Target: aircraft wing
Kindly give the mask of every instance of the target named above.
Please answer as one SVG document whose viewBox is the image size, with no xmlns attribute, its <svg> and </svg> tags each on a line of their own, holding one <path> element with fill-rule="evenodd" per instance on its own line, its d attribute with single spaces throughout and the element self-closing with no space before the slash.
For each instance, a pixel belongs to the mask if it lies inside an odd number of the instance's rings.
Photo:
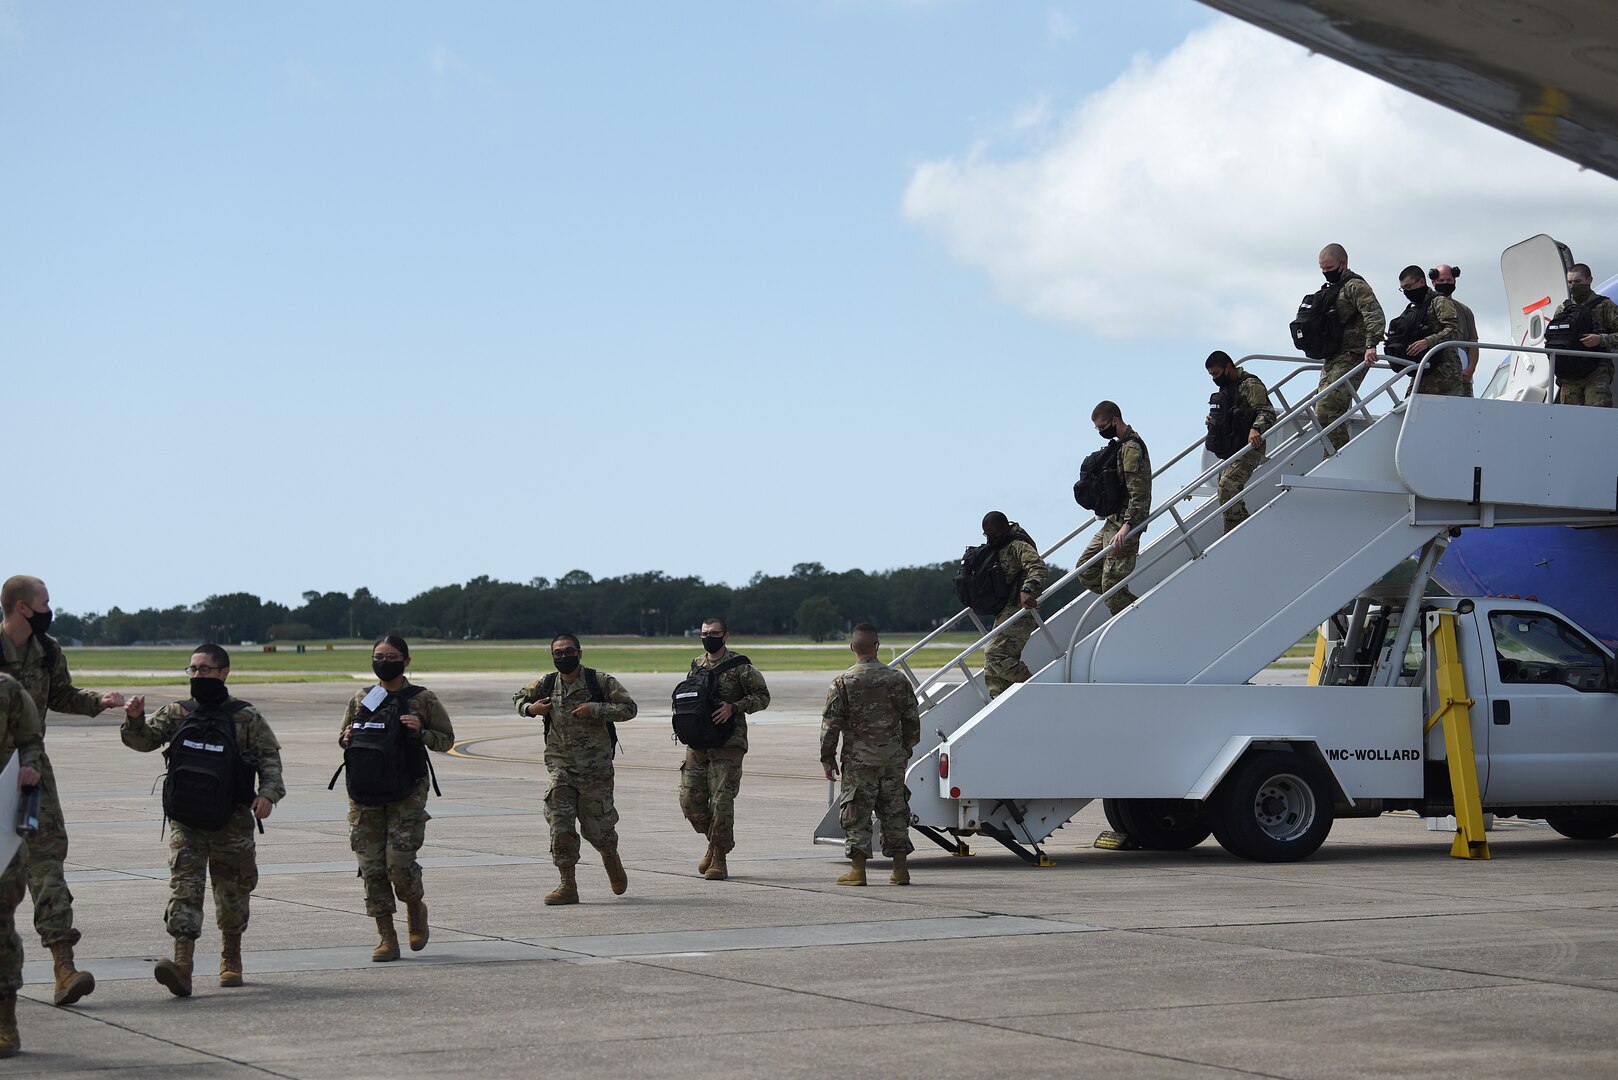
<svg viewBox="0 0 1618 1080">
<path fill-rule="evenodd" d="M 1611 0 L 1300 0 L 1202 0 L 1208 6 L 1258 26 L 1614 178 L 1618 178 L 1618 19 Z"/>
</svg>

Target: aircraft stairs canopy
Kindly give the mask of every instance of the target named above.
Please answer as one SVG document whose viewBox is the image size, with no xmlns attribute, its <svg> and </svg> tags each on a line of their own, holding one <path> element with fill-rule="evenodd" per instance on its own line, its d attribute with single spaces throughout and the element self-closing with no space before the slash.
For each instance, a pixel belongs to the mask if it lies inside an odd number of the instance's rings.
<svg viewBox="0 0 1618 1080">
<path fill-rule="evenodd" d="M 1368 394 L 1353 386 L 1355 371 L 1318 390 L 1304 379 L 1320 369 L 1288 357 L 1250 356 L 1242 360 L 1278 360 L 1299 365 L 1270 390 L 1279 418 L 1267 438 L 1269 456 L 1241 493 L 1251 517 L 1223 535 L 1223 507 L 1216 498 L 1194 502 L 1229 462 L 1217 462 L 1153 507 L 1137 569 L 1122 583 L 1138 600 L 1111 619 L 1101 596 L 1086 592 L 1055 613 L 1019 612 L 1037 624 L 1023 655 L 1036 683 L 1243 684 L 1313 628 L 1406 558 L 1455 527 L 1535 523 L 1612 522 L 1618 494 L 1613 455 L 1591 449 L 1618 445 L 1618 412 L 1415 394 L 1404 398 L 1408 376 L 1375 367 Z M 960 826 L 955 803 L 938 795 L 937 746 L 948 738 L 957 754 L 1005 738 L 1019 708 L 1049 707 L 1049 694 L 1019 696 L 1016 686 L 990 703 L 981 672 L 968 663 L 999 631 L 963 610 L 894 661 L 916 687 L 923 711 L 923 738 L 907 774 L 916 824 L 936 830 Z M 997 807 L 982 806 L 974 826 L 1000 839 L 1036 844 L 1086 804 L 1087 798 L 1011 802 L 1022 794 L 1008 789 Z M 982 635 L 930 677 L 917 678 L 909 658 L 942 634 L 970 624 Z M 1323 431 L 1314 416 L 1317 399 L 1341 386 L 1351 390 L 1353 408 Z M 1359 432 L 1342 452 L 1326 458 L 1323 449 L 1328 432 L 1345 423 Z M 815 833 L 818 842 L 842 841 L 833 806 Z M 1203 446 L 1200 437 L 1154 471 L 1155 480 Z M 1050 547 L 1048 557 L 1095 528 L 1092 517 Z M 1105 557 L 1102 552 L 1046 587 L 1047 596 Z M 1385 396 L 1390 407 L 1381 416 L 1372 411 Z M 1046 746 L 1027 748 L 1027 753 L 1059 752 Z M 1522 438 L 1525 427 L 1544 433 Z"/>
</svg>

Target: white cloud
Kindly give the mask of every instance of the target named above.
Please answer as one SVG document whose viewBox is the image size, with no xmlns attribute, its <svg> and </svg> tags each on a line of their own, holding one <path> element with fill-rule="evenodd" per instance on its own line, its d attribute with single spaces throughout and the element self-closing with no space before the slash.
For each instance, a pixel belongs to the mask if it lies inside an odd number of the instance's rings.
<svg viewBox="0 0 1618 1080">
<path fill-rule="evenodd" d="M 1342 242 L 1393 312 L 1401 306 L 1392 279 L 1403 264 L 1448 261 L 1467 269 L 1461 285 L 1488 332 L 1504 333 L 1496 260 L 1502 248 L 1537 232 L 1551 232 L 1591 263 L 1618 261 L 1618 183 L 1243 24 L 1221 22 L 1196 32 L 1163 58 L 1138 57 L 1124 75 L 1067 111 L 1037 102 L 1013 116 L 1000 143 L 980 143 L 957 157 L 924 163 L 915 170 L 901 203 L 907 220 L 937 237 L 956 260 L 982 270 L 1009 304 L 1102 337 L 1225 337 L 1273 349 L 1303 292 L 1320 284 L 1314 259 L 1325 242 Z"/>
</svg>

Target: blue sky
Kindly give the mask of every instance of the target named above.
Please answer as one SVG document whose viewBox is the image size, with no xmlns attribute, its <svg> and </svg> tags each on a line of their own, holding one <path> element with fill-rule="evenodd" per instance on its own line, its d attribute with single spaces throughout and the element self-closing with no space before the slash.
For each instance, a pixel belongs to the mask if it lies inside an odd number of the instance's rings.
<svg viewBox="0 0 1618 1080">
<path fill-rule="evenodd" d="M 1176 150 L 1176 124 L 1211 125 L 1178 78 L 1259 52 L 1306 87 L 1360 76 L 1231 24 L 1196 4 L 803 1 L 699 4 L 0 4 L 0 346 L 15 443 L 4 571 L 41 574 L 65 611 L 165 605 L 239 589 L 291 603 L 305 590 L 369 588 L 389 601 L 484 573 L 514 581 L 584 569 L 598 576 L 653 569 L 735 583 L 803 561 L 874 569 L 956 558 L 988 508 L 1004 508 L 1046 542 L 1079 522 L 1068 490 L 1082 456 L 1098 445 L 1086 417 L 1096 399 L 1116 398 L 1161 454 L 1191 441 L 1208 391 L 1199 363 L 1210 347 L 1279 352 L 1296 297 L 1315 286 L 1314 251 L 1354 220 L 1272 192 L 1232 257 L 1230 237 L 1193 228 L 1156 236 L 1151 225 L 1209 194 L 1176 189 L 1180 177 L 1253 196 L 1253 179 Z M 1565 221 L 1516 181 L 1481 178 L 1462 192 L 1489 221 L 1437 254 L 1381 253 L 1385 277 L 1409 260 L 1470 262 L 1492 281 L 1500 248 L 1537 231 L 1585 233 L 1613 217 L 1609 183 L 1426 105 L 1412 129 L 1504 154 L 1590 198 Z M 1231 140 L 1266 138 L 1264 104 L 1278 93 L 1261 75 L 1221 79 Z M 1131 158 L 1119 139 L 1165 149 L 1163 175 L 1094 171 Z M 1396 92 L 1373 84 L 1367 98 L 1404 114 Z M 1384 196 L 1362 211 L 1386 219 L 1402 203 Z M 1039 191 L 1080 194 L 1072 214 Z"/>
</svg>

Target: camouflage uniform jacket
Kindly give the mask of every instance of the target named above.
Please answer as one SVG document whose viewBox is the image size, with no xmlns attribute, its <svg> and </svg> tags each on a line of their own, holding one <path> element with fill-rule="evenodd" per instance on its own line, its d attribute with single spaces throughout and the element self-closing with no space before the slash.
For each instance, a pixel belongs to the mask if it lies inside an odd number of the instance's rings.
<svg viewBox="0 0 1618 1080">
<path fill-rule="evenodd" d="M 1023 590 L 1034 596 L 1039 596 L 1048 578 L 1048 568 L 1029 535 L 1015 521 L 1010 526 L 1012 539 L 999 549 L 998 556 L 1002 571 L 1013 590 L 1005 607 L 1013 608 L 1019 605 L 1018 593 Z"/>
<path fill-rule="evenodd" d="M 739 749 L 745 752 L 748 748 L 746 715 L 765 710 L 771 702 L 770 692 L 762 676 L 751 663 L 743 663 L 718 675 L 718 693 L 722 701 L 731 702 L 736 723 L 735 734 L 719 749 Z M 728 649 L 716 655 L 703 654 L 694 660 L 698 668 L 714 667 L 730 658 L 732 652 Z"/>
<path fill-rule="evenodd" d="M 1425 304 L 1421 330 L 1430 349 L 1445 341 L 1462 340 L 1460 318 L 1455 303 L 1447 297 L 1430 290 Z M 1447 355 L 1456 356 L 1455 350 L 1449 350 Z"/>
<path fill-rule="evenodd" d="M 570 765 L 586 760 L 612 760 L 612 743 L 608 725 L 631 720 L 637 715 L 638 706 L 616 678 L 604 672 L 597 672 L 597 678 L 605 701 L 589 702 L 589 687 L 581 666 L 576 677 L 571 683 L 557 673 L 551 699 L 550 726 L 545 741 L 544 761 L 549 765 Z M 526 685 L 512 698 L 518 713 L 527 717 L 526 706 L 541 699 L 542 677 Z M 588 702 L 588 714 L 582 718 L 573 716 L 574 710 Z M 528 718 L 543 723 L 544 718 L 535 716 Z"/>
<path fill-rule="evenodd" d="M 428 750 L 446 753 L 453 745 L 455 740 L 451 721 L 443 705 L 431 690 L 421 688 L 419 693 L 409 702 L 405 711 L 422 719 L 421 740 Z M 343 745 L 343 736 L 360 710 L 363 699 L 372 691 L 370 687 L 355 693 L 345 707 L 339 732 L 339 744 Z M 411 686 L 407 678 L 401 691 Z"/>
<path fill-rule="evenodd" d="M 1618 350 L 1618 306 L 1612 299 L 1600 294 L 1593 294 L 1591 301 L 1586 302 L 1596 331 L 1602 339 L 1597 349 L 1601 351 L 1613 352 Z M 1556 317 L 1560 317 L 1577 304 L 1570 298 L 1557 308 Z"/>
<path fill-rule="evenodd" d="M 823 768 L 830 771 L 837 763 L 837 743 L 841 735 L 843 765 L 890 766 L 905 764 L 920 738 L 919 712 L 914 691 L 905 676 L 874 658 L 860 658 L 851 668 L 835 677 L 828 691 L 821 730 L 820 753 Z"/>
<path fill-rule="evenodd" d="M 1376 347 L 1383 339 L 1386 326 L 1386 317 L 1369 284 L 1358 274 L 1345 270 L 1343 283 L 1336 300 L 1336 311 L 1344 326 L 1342 348 L 1338 355 L 1361 359 L 1365 350 Z"/>
<path fill-rule="evenodd" d="M 1122 441 L 1117 461 L 1123 483 L 1128 495 L 1128 501 L 1123 511 L 1106 519 L 1115 524 L 1128 524 L 1133 527 L 1145 522 L 1151 511 L 1152 487 L 1152 470 L 1148 452 L 1142 439 L 1132 428 Z"/>
<path fill-rule="evenodd" d="M 285 794 L 279 743 L 266 721 L 254 706 L 241 701 L 241 707 L 233 715 L 237 747 L 241 753 L 258 759 L 257 769 L 259 784 L 256 794 L 272 803 L 278 803 Z M 162 706 L 149 723 L 144 715 L 133 717 L 126 716 L 120 729 L 121 740 L 126 746 L 141 752 L 151 752 L 170 742 L 189 713 L 181 702 Z"/>
<path fill-rule="evenodd" d="M 44 731 L 47 708 L 60 713 L 95 716 L 103 711 L 100 695 L 92 691 L 79 689 L 73 686 L 64 654 L 55 639 L 47 637 L 52 646 L 53 662 L 47 670 L 45 662 L 45 652 L 38 635 L 31 636 L 21 647 L 15 646 L 9 635 L 0 630 L 0 672 L 18 680 L 28 692 L 38 714 L 42 736 Z"/>
<path fill-rule="evenodd" d="M 1244 369 L 1237 367 L 1235 371 L 1237 380 L 1237 391 L 1243 405 L 1255 414 L 1250 428 L 1264 434 L 1276 423 L 1276 414 L 1266 388 L 1261 379 L 1251 375 Z"/>
<path fill-rule="evenodd" d="M 39 768 L 41 764 L 43 734 L 39 716 L 27 691 L 19 682 L 7 675 L 0 675 L 0 767 L 4 766 L 15 750 L 19 760 L 19 767 Z"/>
</svg>

